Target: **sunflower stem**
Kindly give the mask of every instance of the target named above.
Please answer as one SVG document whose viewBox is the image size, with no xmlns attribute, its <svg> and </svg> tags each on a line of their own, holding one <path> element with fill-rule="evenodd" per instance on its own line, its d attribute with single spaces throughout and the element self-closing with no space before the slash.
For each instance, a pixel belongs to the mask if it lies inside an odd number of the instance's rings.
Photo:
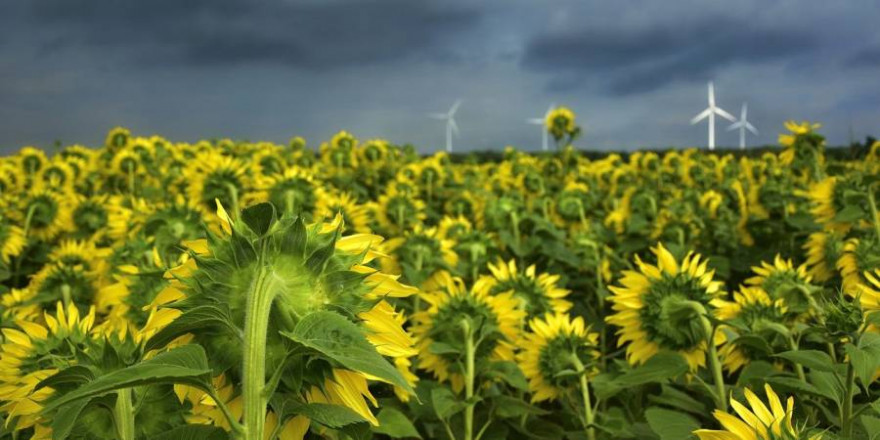
<svg viewBox="0 0 880 440">
<path fill-rule="evenodd" d="M 593 426 L 595 420 L 590 395 L 586 369 L 581 361 L 575 353 L 571 353 L 570 359 L 577 372 L 579 375 L 580 385 L 584 406 L 584 414 L 585 426 L 588 440 L 595 440 L 596 436 L 595 430 Z"/>
<path fill-rule="evenodd" d="M 132 389 L 128 388 L 123 388 L 117 392 L 116 402 L 114 407 L 113 414 L 114 423 L 116 428 L 117 438 L 120 440 L 135 440 L 134 414 L 132 402 Z"/>
<path fill-rule="evenodd" d="M 841 437 L 846 439 L 851 438 L 853 421 L 853 401 L 855 377 L 855 371 L 851 361 L 847 365 L 844 400 L 841 410 Z"/>
<path fill-rule="evenodd" d="M 870 185 L 868 188 L 868 194 L 867 196 L 872 217 L 872 221 L 876 235 L 880 239 L 880 216 L 878 216 L 878 211 L 872 187 Z"/>
<path fill-rule="evenodd" d="M 465 395 L 466 399 L 464 437 L 465 440 L 473 440 L 473 422 L 475 405 L 473 401 L 475 382 L 475 347 L 472 328 L 467 320 L 463 320 L 461 323 L 465 340 Z"/>
<path fill-rule="evenodd" d="M 245 330 L 243 366 L 243 408 L 245 440 L 263 440 L 267 398 L 263 394 L 266 377 L 266 367 L 265 362 L 268 327 L 271 308 L 274 298 L 269 288 L 270 280 L 270 274 L 266 267 L 260 267 L 247 298 L 245 317 Z"/>
<path fill-rule="evenodd" d="M 235 220 L 239 219 L 240 214 L 239 195 L 238 188 L 234 185 L 228 182 L 226 184 L 231 199 L 232 207 L 232 219 Z"/>
<path fill-rule="evenodd" d="M 727 411 L 727 406 L 725 386 L 722 367 L 714 341 L 715 329 L 706 315 L 704 310 L 704 313 L 700 314 L 700 319 L 707 337 L 708 354 L 713 375 L 713 379 L 716 390 L 716 408 L 722 411 Z"/>
</svg>

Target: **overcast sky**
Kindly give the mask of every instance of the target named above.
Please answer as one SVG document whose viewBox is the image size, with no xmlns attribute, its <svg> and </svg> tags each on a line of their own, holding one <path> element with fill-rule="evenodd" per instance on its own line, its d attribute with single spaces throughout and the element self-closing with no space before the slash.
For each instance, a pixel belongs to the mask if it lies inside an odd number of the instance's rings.
<svg viewBox="0 0 880 440">
<path fill-rule="evenodd" d="M 509 144 L 532 150 L 540 145 L 540 128 L 525 124 L 525 118 L 540 116 L 551 102 L 572 107 L 586 132 L 578 146 L 595 149 L 705 145 L 706 125 L 689 126 L 689 119 L 706 107 L 706 81 L 715 81 L 718 104 L 737 116 L 743 102 L 749 102 L 749 118 L 761 133 L 750 144 L 772 143 L 788 118 L 818 120 L 833 145 L 880 132 L 880 2 L 811 0 L 688 1 L 624 0 L 300 0 L 296 1 L 208 0 L 3 0 L 0 10 L 0 146 L 5 152 L 26 145 L 49 146 L 52 142 L 98 144 L 108 129 L 121 124 L 142 135 L 159 134 L 180 142 L 219 137 L 283 142 L 295 135 L 303 135 L 314 146 L 344 128 L 362 139 L 382 137 L 398 143 L 410 142 L 429 152 L 444 145 L 444 123 L 426 118 L 426 113 L 446 110 L 458 97 L 464 100 L 457 118 L 461 131 L 457 149 L 498 149 Z M 736 133 L 719 131 L 718 145 L 736 145 Z"/>
</svg>

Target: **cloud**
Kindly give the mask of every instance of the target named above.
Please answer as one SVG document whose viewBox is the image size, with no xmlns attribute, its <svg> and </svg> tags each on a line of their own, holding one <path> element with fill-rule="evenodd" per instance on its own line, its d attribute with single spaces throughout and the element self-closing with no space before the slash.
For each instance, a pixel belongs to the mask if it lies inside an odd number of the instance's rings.
<svg viewBox="0 0 880 440">
<path fill-rule="evenodd" d="M 55 50 L 86 47 L 126 52 L 136 62 L 162 65 L 173 64 L 202 66 L 235 65 L 250 63 L 269 63 L 314 70 L 342 69 L 348 66 L 384 63 L 406 59 L 429 59 L 445 37 L 469 29 L 482 17 L 479 9 L 454 3 L 399 0 L 347 1 L 254 2 L 243 0 L 154 0 L 149 2 L 110 0 L 49 0 L 34 2 L 29 12 L 34 21 L 44 26 L 54 38 L 44 41 L 44 48 Z M 437 60 L 446 60 L 450 56 L 444 52 Z"/>
<path fill-rule="evenodd" d="M 711 78 L 718 69 L 734 64 L 758 64 L 788 59 L 807 53 L 817 45 L 818 39 L 811 33 L 797 30 L 759 27 L 742 20 L 703 17 L 697 22 L 654 23 L 646 27 L 631 30 L 624 27 L 594 27 L 581 31 L 548 33 L 536 36 L 528 42 L 522 63 L 525 68 L 551 74 L 549 86 L 558 91 L 576 88 L 592 77 L 599 77 L 601 85 L 608 93 L 618 96 L 649 92 L 674 82 L 687 82 Z"/>
<path fill-rule="evenodd" d="M 845 67 L 869 68 L 874 67 L 880 67 L 880 45 L 867 47 L 857 52 L 848 59 L 845 63 Z"/>
</svg>

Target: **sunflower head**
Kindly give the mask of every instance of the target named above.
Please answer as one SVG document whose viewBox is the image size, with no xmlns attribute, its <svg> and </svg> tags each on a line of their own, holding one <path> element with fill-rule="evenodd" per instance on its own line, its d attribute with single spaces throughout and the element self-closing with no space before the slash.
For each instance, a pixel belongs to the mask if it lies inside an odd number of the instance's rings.
<svg viewBox="0 0 880 440">
<path fill-rule="evenodd" d="M 363 332 L 362 344 L 374 344 L 375 350 L 392 358 L 407 358 L 415 354 L 397 313 L 383 298 L 410 296 L 418 291 L 367 265 L 380 254 L 373 251 L 381 241 L 381 237 L 362 234 L 340 237 L 340 218 L 330 225 L 322 223 L 307 225 L 302 218 L 291 214 L 276 215 L 275 207 L 266 203 L 255 205 L 243 211 L 234 221 L 218 202 L 218 215 L 222 230 L 220 234 L 209 233 L 207 240 L 188 243 L 193 254 L 184 264 L 169 271 L 170 283 L 153 301 L 153 307 L 160 307 L 148 320 L 145 331 L 159 330 L 165 339 L 179 336 L 172 327 L 161 326 L 202 307 L 218 308 L 228 325 L 210 326 L 192 331 L 194 340 L 205 348 L 215 370 L 238 380 L 241 376 L 243 342 L 238 335 L 245 327 L 247 317 L 253 317 L 253 301 L 259 301 L 268 320 L 265 344 L 266 370 L 271 371 L 286 364 L 292 341 L 284 335 L 302 330 L 298 325 L 306 320 L 328 319 L 349 330 L 335 335 L 334 341 L 344 346 L 358 342 L 353 333 Z M 374 380 L 375 376 L 348 369 L 333 359 L 312 352 L 301 359 L 303 365 L 309 365 L 301 389 L 322 388 L 330 381 L 342 387 L 323 398 L 330 403 L 342 402 L 371 421 L 375 420 L 363 400 L 373 398 L 366 389 L 367 379 Z M 278 392 L 297 392 L 301 388 L 286 389 L 283 380 Z M 316 393 L 310 399 L 322 401 Z M 405 382 L 397 381 L 394 385 L 405 386 Z"/>
<path fill-rule="evenodd" d="M 442 382 L 450 382 L 454 391 L 459 392 L 465 387 L 462 366 L 465 358 L 464 331 L 471 331 L 480 336 L 480 341 L 475 350 L 475 362 L 480 365 L 493 361 L 514 361 L 514 348 L 512 343 L 519 338 L 518 327 L 525 313 L 517 310 L 517 302 L 510 292 L 492 296 L 486 292 L 477 292 L 467 288 L 462 280 L 445 275 L 436 291 L 422 293 L 421 297 L 429 305 L 427 309 L 413 315 L 414 324 L 413 331 L 419 353 L 418 367 L 431 373 Z"/>
<path fill-rule="evenodd" d="M 115 127 L 109 131 L 105 141 L 105 147 L 110 151 L 120 150 L 128 145 L 132 135 L 128 129 L 121 127 Z"/>
<path fill-rule="evenodd" d="M 804 246 L 807 257 L 806 263 L 808 267 L 808 273 L 818 282 L 826 282 L 837 275 L 836 266 L 838 260 L 843 253 L 844 241 L 843 233 L 831 231 L 821 231 L 810 234 Z"/>
<path fill-rule="evenodd" d="M 315 206 L 315 214 L 316 218 L 320 218 L 329 219 L 341 215 L 343 220 L 342 224 L 346 231 L 351 231 L 357 233 L 369 233 L 370 229 L 369 225 L 370 219 L 369 210 L 366 205 L 358 203 L 355 197 L 346 192 L 323 192 L 321 196 L 316 199 Z"/>
<path fill-rule="evenodd" d="M 556 314 L 564 314 L 571 308 L 572 304 L 564 298 L 571 292 L 559 286 L 559 275 L 553 275 L 546 273 L 537 274 L 534 264 L 522 270 L 518 269 L 514 259 L 507 262 L 500 260 L 494 264 L 487 265 L 491 275 L 483 275 L 475 283 L 473 289 L 477 291 L 485 291 L 492 296 L 504 292 L 511 293 L 520 303 L 518 308 L 526 313 L 526 319 L 530 319 L 544 316 L 549 313 Z"/>
<path fill-rule="evenodd" d="M 70 226 L 70 205 L 66 200 L 67 195 L 52 191 L 34 190 L 25 195 L 19 200 L 20 206 L 19 213 L 23 216 L 22 220 L 27 233 L 43 240 L 51 240 Z"/>
<path fill-rule="evenodd" d="M 204 153 L 194 160 L 194 166 L 184 169 L 185 178 L 189 183 L 187 193 L 191 201 L 195 202 L 207 217 L 213 212 L 218 200 L 226 206 L 237 206 L 239 199 L 245 196 L 251 181 L 246 165 L 241 161 L 232 157 L 214 153 Z"/>
<path fill-rule="evenodd" d="M 545 118 L 545 126 L 549 133 L 558 141 L 566 137 L 572 137 L 581 130 L 576 124 L 575 120 L 576 116 L 573 111 L 566 107 L 557 107 L 550 111 Z"/>
<path fill-rule="evenodd" d="M 819 436 L 808 436 L 803 430 L 796 428 L 793 422 L 794 404 L 794 398 L 789 396 L 784 407 L 779 397 L 769 385 L 765 384 L 767 405 L 753 392 L 748 388 L 743 389 L 749 408 L 731 397 L 730 403 L 736 415 L 717 410 L 713 414 L 724 429 L 720 430 L 699 429 L 694 432 L 700 440 L 736 439 L 775 440 L 820 440 Z"/>
<path fill-rule="evenodd" d="M 786 332 L 780 330 L 785 328 L 784 323 L 787 319 L 787 310 L 783 299 L 774 299 L 759 287 L 743 287 L 733 295 L 733 301 L 719 300 L 714 302 L 716 309 L 715 316 L 727 324 L 726 330 L 738 335 L 746 335 L 755 336 L 765 341 L 768 347 L 778 346 L 783 351 L 789 348 L 787 339 L 782 335 Z M 720 351 L 725 367 L 733 373 L 751 361 L 766 358 L 771 354 L 760 350 L 752 344 L 741 343 L 734 338 L 728 340 Z"/>
<path fill-rule="evenodd" d="M 692 252 L 688 253 L 680 263 L 661 243 L 651 250 L 657 258 L 657 265 L 646 263 L 637 256 L 635 262 L 638 270 L 625 271 L 617 286 L 609 287 L 614 294 L 610 299 L 614 313 L 606 318 L 607 322 L 618 326 L 619 345 L 627 344 L 627 359 L 634 364 L 639 364 L 652 357 L 661 350 L 677 351 L 685 356 L 692 369 L 704 364 L 708 338 L 701 323 L 700 315 L 709 314 L 713 300 L 723 295 L 722 283 L 713 279 L 714 271 L 707 268 L 708 262 Z"/>
<path fill-rule="evenodd" d="M 770 299 L 782 301 L 791 317 L 803 317 L 810 310 L 811 296 L 820 289 L 812 283 L 812 277 L 809 275 L 805 264 L 795 267 L 791 260 L 785 260 L 778 254 L 772 263 L 762 262 L 760 266 L 752 267 L 754 276 L 746 280 L 747 285 L 758 287 L 768 294 Z"/>
<path fill-rule="evenodd" d="M 257 187 L 261 190 L 254 193 L 251 201 L 269 202 L 286 212 L 295 213 L 310 218 L 315 209 L 317 200 L 322 199 L 320 187 L 309 170 L 293 167 L 289 167 L 280 173 L 258 178 Z"/>
<path fill-rule="evenodd" d="M 426 217 L 425 211 L 426 207 L 424 202 L 411 193 L 400 191 L 391 185 L 386 192 L 378 199 L 376 207 L 376 219 L 382 229 L 386 231 L 390 234 L 399 234 L 405 231 L 410 230 L 421 223 Z"/>
<path fill-rule="evenodd" d="M 458 262 L 458 256 L 454 250 L 455 242 L 440 235 L 435 228 L 425 228 L 417 226 L 411 231 L 405 232 L 403 236 L 393 238 L 384 244 L 384 251 L 395 257 L 383 259 L 382 264 L 386 271 L 390 273 L 402 273 L 409 282 L 415 285 L 420 285 L 435 276 L 440 272 L 453 270 Z"/>
<path fill-rule="evenodd" d="M 590 331 L 581 317 L 572 318 L 567 314 L 548 314 L 542 318 L 534 318 L 529 323 L 530 332 L 521 339 L 522 349 L 517 356 L 517 360 L 523 372 L 529 379 L 529 388 L 532 394 L 532 403 L 547 400 L 554 400 L 578 387 L 578 377 L 567 373 L 583 367 L 586 371 L 582 374 L 595 375 L 598 371 L 595 365 L 600 354 L 597 348 L 598 334 Z"/>
</svg>

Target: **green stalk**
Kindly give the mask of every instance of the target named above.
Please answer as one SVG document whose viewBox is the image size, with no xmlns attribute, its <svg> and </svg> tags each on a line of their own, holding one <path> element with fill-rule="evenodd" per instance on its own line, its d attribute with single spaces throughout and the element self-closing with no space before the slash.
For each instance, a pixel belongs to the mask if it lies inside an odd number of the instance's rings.
<svg viewBox="0 0 880 440">
<path fill-rule="evenodd" d="M 725 386 L 723 375 L 722 366 L 714 342 L 714 334 L 715 330 L 705 313 L 704 309 L 700 315 L 700 319 L 707 337 L 707 342 L 710 365 L 713 375 L 713 379 L 716 390 L 716 407 L 720 410 L 727 412 L 727 404 Z"/>
<path fill-rule="evenodd" d="M 231 207 L 232 219 L 235 220 L 239 219 L 240 212 L 238 188 L 234 185 L 227 182 L 226 186 L 229 192 L 233 206 Z"/>
<path fill-rule="evenodd" d="M 801 381 L 806 384 L 807 382 L 803 366 L 797 362 L 793 362 L 798 376 Z M 791 335 L 789 335 L 788 340 L 791 349 L 796 351 L 799 349 L 797 343 Z"/>
<path fill-rule="evenodd" d="M 263 394 L 266 376 L 266 343 L 270 313 L 273 300 L 272 290 L 267 288 L 271 282 L 269 278 L 270 274 L 266 267 L 261 267 L 258 272 L 248 296 L 246 306 L 243 369 L 243 412 L 245 440 L 262 440 L 264 436 L 264 429 L 267 399 Z"/>
<path fill-rule="evenodd" d="M 842 428 L 841 433 L 841 437 L 847 439 L 851 438 L 853 425 L 853 401 L 855 377 L 855 371 L 851 361 L 847 366 L 846 380 L 845 385 L 845 394 L 842 408 L 841 409 L 841 422 Z"/>
<path fill-rule="evenodd" d="M 113 417 L 117 435 L 117 439 L 122 440 L 135 440 L 134 414 L 132 402 L 132 389 L 128 388 L 124 388 L 117 392 L 116 402 L 113 412 Z"/>
<path fill-rule="evenodd" d="M 466 399 L 465 418 L 465 432 L 464 440 L 473 440 L 473 423 L 475 406 L 472 400 L 474 395 L 475 381 L 475 347 L 472 330 L 468 321 L 465 320 L 461 323 L 465 339 L 465 375 L 465 395 Z"/>
<path fill-rule="evenodd" d="M 878 216 L 878 211 L 873 191 L 870 185 L 868 191 L 868 200 L 872 216 L 872 221 L 876 235 L 880 239 L 880 216 Z"/>
<path fill-rule="evenodd" d="M 518 215 L 515 211 L 511 211 L 509 215 L 512 223 L 514 236 L 518 252 L 519 251 L 521 240 L 520 232 L 519 227 L 519 219 Z"/>
<path fill-rule="evenodd" d="M 595 415 L 593 411 L 590 395 L 588 381 L 586 375 L 586 370 L 583 364 L 575 353 L 571 353 L 570 359 L 577 372 L 579 375 L 581 392 L 584 404 L 584 414 L 585 426 L 588 440 L 595 440 L 596 436 L 595 430 L 593 426 L 595 419 Z"/>
</svg>

